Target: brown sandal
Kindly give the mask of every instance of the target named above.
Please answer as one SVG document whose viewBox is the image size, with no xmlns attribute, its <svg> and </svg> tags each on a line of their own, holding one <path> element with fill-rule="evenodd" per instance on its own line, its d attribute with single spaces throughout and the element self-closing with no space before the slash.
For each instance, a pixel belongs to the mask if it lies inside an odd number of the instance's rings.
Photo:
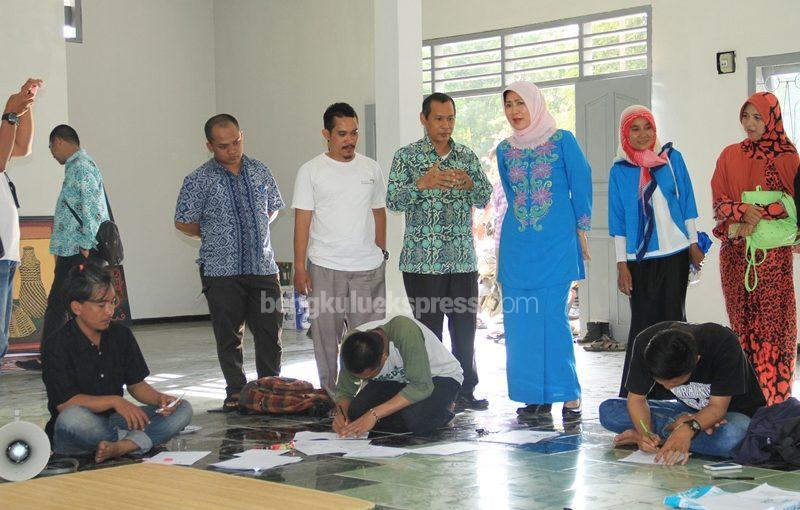
<svg viewBox="0 0 800 510">
<path fill-rule="evenodd" d="M 600 339 L 588 345 L 584 346 L 584 350 L 590 352 L 624 352 L 627 348 L 622 344 L 605 335 L 603 335 Z"/>
</svg>

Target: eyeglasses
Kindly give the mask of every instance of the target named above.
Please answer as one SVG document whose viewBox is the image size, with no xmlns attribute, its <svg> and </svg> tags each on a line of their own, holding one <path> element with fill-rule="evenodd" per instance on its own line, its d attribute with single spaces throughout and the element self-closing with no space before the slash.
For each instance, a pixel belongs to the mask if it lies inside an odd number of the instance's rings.
<svg viewBox="0 0 800 510">
<path fill-rule="evenodd" d="M 93 300 L 91 299 L 87 301 L 94 304 L 95 304 L 101 307 L 112 306 L 110 307 L 115 308 L 119 305 L 119 301 L 116 297 L 112 300 Z"/>
</svg>

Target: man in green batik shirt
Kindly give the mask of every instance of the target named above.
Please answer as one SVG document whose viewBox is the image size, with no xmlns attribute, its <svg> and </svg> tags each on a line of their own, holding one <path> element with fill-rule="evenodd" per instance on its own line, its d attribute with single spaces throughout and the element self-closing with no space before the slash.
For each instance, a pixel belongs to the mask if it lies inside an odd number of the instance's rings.
<svg viewBox="0 0 800 510">
<path fill-rule="evenodd" d="M 492 188 L 481 168 L 478 158 L 472 150 L 451 140 L 456 114 L 454 101 L 447 94 L 433 93 L 423 101 L 420 119 L 427 136 L 396 151 L 389 176 L 387 203 L 388 209 L 405 213 L 406 226 L 400 263 L 405 289 L 416 318 L 442 339 L 443 319 L 447 314 L 453 354 L 463 369 L 465 379 L 455 405 L 461 408 L 482 409 L 488 408 L 488 401 L 474 397 L 474 389 L 478 382 L 474 351 L 474 344 L 478 303 L 477 265 L 472 232 L 472 207 L 483 208 L 490 199 Z"/>
</svg>

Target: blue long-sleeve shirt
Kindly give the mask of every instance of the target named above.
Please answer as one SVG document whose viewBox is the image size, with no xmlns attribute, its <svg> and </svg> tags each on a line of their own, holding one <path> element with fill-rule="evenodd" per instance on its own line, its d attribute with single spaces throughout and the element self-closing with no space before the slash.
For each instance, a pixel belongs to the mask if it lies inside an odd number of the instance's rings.
<svg viewBox="0 0 800 510">
<path fill-rule="evenodd" d="M 609 232 L 612 237 L 626 237 L 625 250 L 629 258 L 636 253 L 639 234 L 639 224 L 642 219 L 638 201 L 638 191 L 640 175 L 640 168 L 625 161 L 618 161 L 611 167 L 609 182 Z M 669 216 L 674 225 L 686 238 L 685 246 L 679 246 L 684 250 L 693 239 L 694 234 L 687 229 L 687 220 L 692 220 L 698 217 L 692 184 L 686 165 L 680 152 L 668 145 L 666 149 L 668 153 L 669 164 L 654 168 L 652 174 L 659 190 L 665 199 L 669 210 Z M 667 256 L 673 251 L 667 245 L 673 241 L 660 242 L 658 231 L 667 232 L 662 225 L 657 224 L 649 241 L 646 252 L 650 254 L 656 253 Z M 660 216 L 656 215 L 657 223 Z"/>
<path fill-rule="evenodd" d="M 497 149 L 498 168 L 508 204 L 503 223 L 500 241 L 499 280 L 505 285 L 521 289 L 535 289 L 585 278 L 585 269 L 577 231 L 591 229 L 592 197 L 591 169 L 573 134 L 564 130 L 558 130 L 543 144 L 533 149 L 520 149 L 503 140 Z"/>
</svg>

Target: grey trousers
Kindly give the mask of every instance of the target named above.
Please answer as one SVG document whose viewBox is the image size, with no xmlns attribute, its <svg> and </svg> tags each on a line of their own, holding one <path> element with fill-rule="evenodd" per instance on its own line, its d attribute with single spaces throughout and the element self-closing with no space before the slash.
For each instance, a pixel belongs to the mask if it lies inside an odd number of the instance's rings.
<svg viewBox="0 0 800 510">
<path fill-rule="evenodd" d="M 318 266 L 309 261 L 308 270 L 312 288 L 309 305 L 311 321 L 311 334 L 321 387 L 333 396 L 335 392 L 338 369 L 338 356 L 339 346 L 346 331 L 368 322 L 385 318 L 386 309 L 385 272 L 385 262 L 374 270 L 362 271 L 341 271 Z"/>
</svg>

